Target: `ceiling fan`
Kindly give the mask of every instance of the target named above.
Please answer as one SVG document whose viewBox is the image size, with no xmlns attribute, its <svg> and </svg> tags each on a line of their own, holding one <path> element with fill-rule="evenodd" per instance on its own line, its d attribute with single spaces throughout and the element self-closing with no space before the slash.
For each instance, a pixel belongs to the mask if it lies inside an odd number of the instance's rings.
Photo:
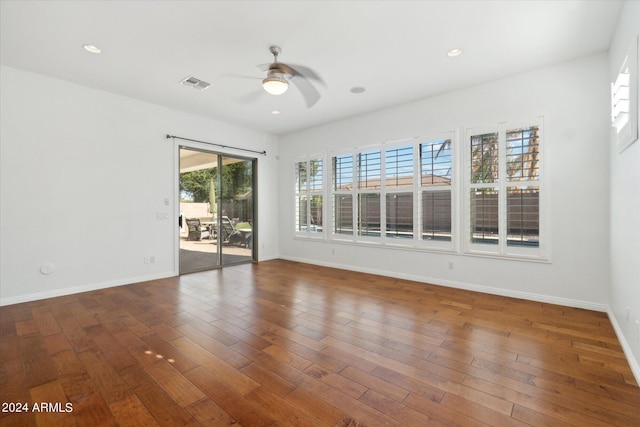
<svg viewBox="0 0 640 427">
<path fill-rule="evenodd" d="M 320 83 L 323 83 L 322 79 L 312 70 L 304 66 L 292 64 L 286 64 L 278 61 L 278 55 L 282 52 L 279 46 L 271 46 L 269 49 L 275 59 L 272 63 L 258 65 L 258 68 L 267 72 L 267 77 L 262 80 L 262 85 L 266 92 L 273 95 L 280 95 L 287 91 L 290 82 L 294 84 L 301 93 L 307 106 L 310 107 L 317 103 L 320 98 L 320 94 L 309 80 L 314 80 Z"/>
</svg>

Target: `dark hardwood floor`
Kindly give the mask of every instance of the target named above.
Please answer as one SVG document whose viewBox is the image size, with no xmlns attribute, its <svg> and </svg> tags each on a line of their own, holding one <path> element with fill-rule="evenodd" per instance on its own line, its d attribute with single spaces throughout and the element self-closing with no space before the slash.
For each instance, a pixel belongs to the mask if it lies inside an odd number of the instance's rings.
<svg viewBox="0 0 640 427">
<path fill-rule="evenodd" d="M 277 260 L 14 305 L 0 308 L 0 390 L 3 407 L 1 426 L 197 426 L 201 425 L 364 426 L 640 426 L 640 392 L 606 314 L 309 265 Z M 16 402 L 29 412 L 17 413 Z"/>
</svg>

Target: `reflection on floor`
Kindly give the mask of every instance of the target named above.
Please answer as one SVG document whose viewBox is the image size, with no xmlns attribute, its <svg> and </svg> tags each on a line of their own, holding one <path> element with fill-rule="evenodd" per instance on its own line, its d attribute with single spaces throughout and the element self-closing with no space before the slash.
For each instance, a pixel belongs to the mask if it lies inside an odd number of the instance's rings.
<svg viewBox="0 0 640 427">
<path fill-rule="evenodd" d="M 199 241 L 188 241 L 185 236 L 181 236 L 180 243 L 180 274 L 184 274 L 212 269 L 218 267 L 217 244 L 216 240 L 203 239 Z M 223 265 L 252 261 L 252 249 L 242 247 L 227 245 L 223 245 L 222 250 L 222 261 Z"/>
</svg>

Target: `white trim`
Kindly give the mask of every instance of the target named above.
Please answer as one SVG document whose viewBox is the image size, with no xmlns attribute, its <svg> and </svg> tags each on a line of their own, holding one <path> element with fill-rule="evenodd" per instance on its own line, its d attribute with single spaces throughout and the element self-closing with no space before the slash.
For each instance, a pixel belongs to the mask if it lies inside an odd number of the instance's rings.
<svg viewBox="0 0 640 427">
<path fill-rule="evenodd" d="M 10 305 L 15 304 L 51 298 L 109 288 L 118 286 L 129 285 L 146 281 L 162 279 L 170 277 L 178 277 L 174 272 L 166 272 L 152 275 L 142 276 L 92 284 L 77 286 L 69 288 L 57 289 L 23 295 L 7 298 L 0 298 L 0 306 Z"/>
<path fill-rule="evenodd" d="M 607 306 L 607 313 L 610 321 L 613 327 L 617 337 L 621 345 L 632 372 L 636 380 L 636 382 L 640 383 L 640 364 L 638 360 L 636 360 L 630 346 L 617 321 L 617 319 L 610 306 Z"/>
</svg>

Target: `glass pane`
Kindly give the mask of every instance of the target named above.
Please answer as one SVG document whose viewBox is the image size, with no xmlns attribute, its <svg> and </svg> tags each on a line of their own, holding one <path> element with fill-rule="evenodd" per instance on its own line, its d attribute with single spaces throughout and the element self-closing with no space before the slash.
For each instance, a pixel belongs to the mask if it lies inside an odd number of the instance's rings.
<svg viewBox="0 0 640 427">
<path fill-rule="evenodd" d="M 512 246 L 526 246 L 539 247 L 539 186 L 530 186 L 528 187 L 509 187 L 507 190 L 507 245 Z"/>
<path fill-rule="evenodd" d="M 230 157 L 222 157 L 222 165 L 219 179 L 221 183 L 219 213 L 219 220 L 217 237 L 221 248 L 223 265 L 251 261 L 253 257 L 254 197 L 253 192 L 253 168 L 255 160 L 248 160 Z"/>
<path fill-rule="evenodd" d="M 180 201 L 180 211 L 179 272 L 182 274 L 212 269 L 220 266 L 218 249 L 216 240 L 217 234 L 215 223 L 217 216 L 217 198 L 218 154 L 180 147 L 180 173 L 179 177 Z"/>
<path fill-rule="evenodd" d="M 506 140 L 507 154 L 506 158 L 507 166 L 507 181 L 531 181 L 538 180 L 539 176 L 539 129 L 536 125 L 531 127 L 508 130 L 506 134 Z"/>
<path fill-rule="evenodd" d="M 420 144 L 421 176 L 421 186 L 447 185 L 451 185 L 452 156 L 451 139 L 428 142 Z"/>
<path fill-rule="evenodd" d="M 309 172 L 308 170 L 309 178 L 309 190 L 312 192 L 322 192 L 323 188 L 323 163 L 321 158 L 319 159 L 314 159 L 309 161 Z"/>
<path fill-rule="evenodd" d="M 373 152 L 360 153 L 357 155 L 358 161 L 358 185 L 360 189 L 379 189 L 381 184 L 381 158 L 380 160 L 381 152 L 379 151 L 371 151 Z"/>
<path fill-rule="evenodd" d="M 296 231 L 307 231 L 308 203 L 308 198 L 305 194 L 301 196 L 297 196 L 296 209 Z"/>
<path fill-rule="evenodd" d="M 471 183 L 492 183 L 498 181 L 498 132 L 471 136 Z"/>
<path fill-rule="evenodd" d="M 310 177 L 309 190 L 310 227 L 308 231 L 320 233 L 323 231 L 323 179 L 323 162 L 321 158 L 310 160 L 309 165 L 309 173 Z"/>
<path fill-rule="evenodd" d="M 296 192 L 301 192 L 306 190 L 307 184 L 307 162 L 300 162 L 296 164 Z"/>
<path fill-rule="evenodd" d="M 426 191 L 421 193 L 422 211 L 421 210 L 422 234 L 422 240 L 434 240 L 451 241 L 451 191 Z"/>
<path fill-rule="evenodd" d="M 368 194 L 358 194 L 358 235 L 363 236 L 380 236 L 381 227 L 380 224 L 380 193 L 372 193 Z"/>
<path fill-rule="evenodd" d="M 405 146 L 403 147 L 398 147 L 390 148 L 385 151 L 385 175 L 387 187 L 413 187 L 413 146 Z"/>
<path fill-rule="evenodd" d="M 349 154 L 349 155 L 339 156 L 333 157 L 333 188 L 337 191 L 350 191 L 353 187 L 353 156 Z"/>
<path fill-rule="evenodd" d="M 311 195 L 309 207 L 310 211 L 310 219 L 311 223 L 309 231 L 321 233 L 323 230 L 323 220 L 322 215 L 323 199 L 323 195 Z"/>
<path fill-rule="evenodd" d="M 470 195 L 471 241 L 473 243 L 498 244 L 498 191 L 494 189 L 487 188 L 483 189 L 472 189 Z"/>
<path fill-rule="evenodd" d="M 353 205 L 352 203 L 353 199 L 351 195 L 334 195 L 333 213 L 334 225 L 334 234 L 344 234 L 353 235 Z"/>
<path fill-rule="evenodd" d="M 413 193 L 392 193 L 386 195 L 386 237 L 399 238 L 413 238 Z"/>
</svg>

